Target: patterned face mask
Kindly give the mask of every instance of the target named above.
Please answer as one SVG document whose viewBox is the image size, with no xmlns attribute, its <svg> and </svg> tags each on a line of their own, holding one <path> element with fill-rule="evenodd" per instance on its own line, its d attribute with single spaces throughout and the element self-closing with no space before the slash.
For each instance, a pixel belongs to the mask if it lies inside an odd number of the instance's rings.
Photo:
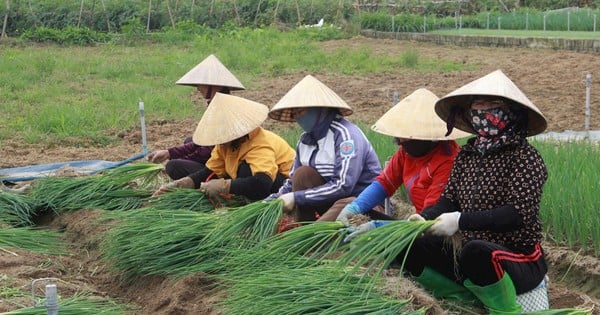
<svg viewBox="0 0 600 315">
<path fill-rule="evenodd" d="M 497 136 L 507 127 L 512 120 L 510 112 L 499 107 L 485 110 L 471 110 L 471 123 L 478 136 L 489 138 Z"/>
<path fill-rule="evenodd" d="M 510 110 L 506 110 L 500 107 L 483 110 L 471 110 L 470 113 L 472 126 L 477 134 L 477 138 L 474 147 L 482 153 L 493 149 L 501 147 L 502 145 L 512 133 L 512 128 L 516 119 Z"/>
</svg>

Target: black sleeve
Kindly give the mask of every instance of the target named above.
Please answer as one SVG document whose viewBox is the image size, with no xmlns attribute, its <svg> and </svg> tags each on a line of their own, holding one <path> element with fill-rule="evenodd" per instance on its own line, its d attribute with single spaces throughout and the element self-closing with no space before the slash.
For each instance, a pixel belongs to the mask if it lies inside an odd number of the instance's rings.
<svg viewBox="0 0 600 315">
<path fill-rule="evenodd" d="M 273 182 L 269 176 L 263 173 L 258 173 L 250 177 L 237 178 L 232 180 L 230 188 L 230 193 L 238 195 L 242 195 L 252 200 L 257 200 L 266 198 L 270 193 Z"/>
<path fill-rule="evenodd" d="M 428 220 L 432 220 L 436 218 L 440 215 L 445 212 L 451 212 L 458 211 L 457 207 L 447 198 L 443 196 L 441 196 L 436 204 L 428 207 L 423 210 L 420 214 L 424 219 Z"/>
<path fill-rule="evenodd" d="M 511 205 L 508 205 L 489 210 L 485 210 L 476 212 L 462 213 L 459 222 L 459 226 L 460 230 L 485 230 L 495 232 L 507 232 L 519 229 L 522 224 L 522 220 L 516 208 Z"/>
<path fill-rule="evenodd" d="M 190 177 L 194 182 L 194 184 L 195 188 L 199 188 L 201 183 L 205 181 L 206 179 L 213 171 L 207 168 L 208 167 L 203 167 L 203 168 L 196 172 L 189 175 L 187 176 Z"/>
</svg>

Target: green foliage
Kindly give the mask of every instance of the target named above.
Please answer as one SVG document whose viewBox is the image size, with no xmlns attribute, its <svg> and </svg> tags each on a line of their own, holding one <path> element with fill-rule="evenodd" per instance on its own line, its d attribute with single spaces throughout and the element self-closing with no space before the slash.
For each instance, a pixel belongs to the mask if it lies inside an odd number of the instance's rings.
<svg viewBox="0 0 600 315">
<path fill-rule="evenodd" d="M 542 142 L 534 144 L 544 159 L 548 170 L 548 179 L 544 187 L 540 213 L 544 228 L 549 238 L 556 243 L 592 251 L 597 255 L 600 253 L 600 218 L 596 213 L 600 206 L 600 200 L 597 196 L 597 191 L 599 187 L 597 176 L 600 172 L 600 165 L 595 162 L 600 151 L 599 147 L 586 142 L 578 143 L 563 143 Z"/>
<path fill-rule="evenodd" d="M 111 36 L 108 34 L 97 32 L 85 27 L 80 28 L 72 26 L 68 26 L 62 30 L 44 27 L 26 30 L 21 36 L 21 39 L 39 42 L 53 42 L 61 44 L 80 45 L 89 45 L 95 43 L 110 41 Z"/>
<path fill-rule="evenodd" d="M 466 13 L 441 15 L 417 13 L 411 13 L 393 14 L 386 11 L 368 12 L 361 15 L 358 21 L 363 29 L 371 29 L 392 32 L 420 32 L 444 29 L 457 29 L 468 28 L 502 30 L 536 30 L 559 31 L 594 31 L 594 17 L 599 15 L 600 10 L 584 9 L 570 9 L 550 11 L 542 11 L 529 8 L 520 8 L 507 13 L 493 10 Z"/>
</svg>

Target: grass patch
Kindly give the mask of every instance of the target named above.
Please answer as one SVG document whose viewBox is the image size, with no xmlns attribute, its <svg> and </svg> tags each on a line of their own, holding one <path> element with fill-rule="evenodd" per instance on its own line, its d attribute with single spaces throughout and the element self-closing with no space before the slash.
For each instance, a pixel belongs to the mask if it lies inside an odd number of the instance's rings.
<svg viewBox="0 0 600 315">
<path fill-rule="evenodd" d="M 208 55 L 213 53 L 250 89 L 259 88 L 258 78 L 279 76 L 303 71 L 317 73 L 363 75 L 382 73 L 403 67 L 423 71 L 444 72 L 463 69 L 464 66 L 441 60 L 423 60 L 414 50 L 398 55 L 377 54 L 368 47 L 342 48 L 328 52 L 319 47 L 319 41 L 347 37 L 345 33 L 323 34 L 316 30 L 300 30 L 281 32 L 271 28 L 257 29 L 238 28 L 233 30 L 194 35 L 187 43 L 171 42 L 156 34 L 134 43 L 109 43 L 91 47 L 30 44 L 17 45 L 0 50 L 0 65 L 4 74 L 0 79 L 0 97 L 4 100 L 0 106 L 5 119 L 0 128 L 0 141 L 17 137 L 28 143 L 54 143 L 58 145 L 103 146 L 118 141 L 117 134 L 139 127 L 138 99 L 142 99 L 146 106 L 146 121 L 161 120 L 178 120 L 193 117 L 200 118 L 202 111 L 188 99 L 193 89 L 174 85 L 179 78 Z"/>
</svg>

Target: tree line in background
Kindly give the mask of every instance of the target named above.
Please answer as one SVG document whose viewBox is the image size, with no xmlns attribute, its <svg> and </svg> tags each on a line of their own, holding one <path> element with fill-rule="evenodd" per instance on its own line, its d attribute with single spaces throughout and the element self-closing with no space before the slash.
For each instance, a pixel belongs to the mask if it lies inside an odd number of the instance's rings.
<svg viewBox="0 0 600 315">
<path fill-rule="evenodd" d="M 598 8 L 600 0 L 439 0 L 424 1 L 420 0 L 131 0 L 127 1 L 115 0 L 6 0 L 0 8 L 0 14 L 3 18 L 2 36 L 16 37 L 40 28 L 45 32 L 56 30 L 68 30 L 76 34 L 75 28 L 93 32 L 116 33 L 133 29 L 148 32 L 176 28 L 180 25 L 198 25 L 210 28 L 218 28 L 226 24 L 244 27 L 257 27 L 272 25 L 295 27 L 305 25 L 312 25 L 323 19 L 326 25 L 347 26 L 364 13 L 383 12 L 393 15 L 422 15 L 439 17 L 475 15 L 482 12 L 512 12 L 524 8 L 540 10 L 551 10 L 568 7 L 579 7 Z M 358 24 L 365 25 L 358 18 Z"/>
</svg>

